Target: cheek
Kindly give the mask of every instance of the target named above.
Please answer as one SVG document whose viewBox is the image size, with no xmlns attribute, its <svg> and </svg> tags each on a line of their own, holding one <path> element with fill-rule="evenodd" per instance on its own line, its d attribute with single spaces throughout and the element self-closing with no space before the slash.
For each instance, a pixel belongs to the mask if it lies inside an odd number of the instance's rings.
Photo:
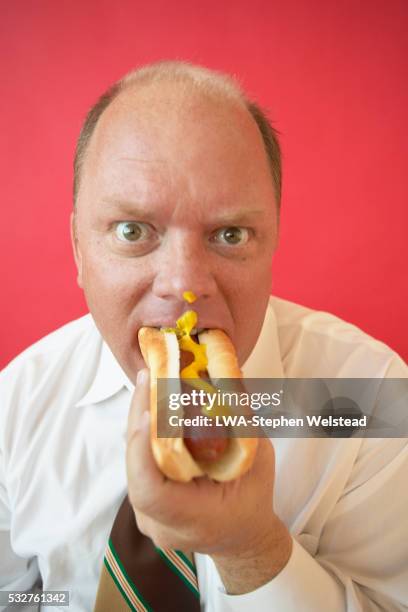
<svg viewBox="0 0 408 612">
<path fill-rule="evenodd" d="M 107 310 L 118 312 L 127 312 L 132 309 L 149 284 L 149 267 L 140 261 L 106 256 L 99 256 L 94 253 L 88 253 L 83 262 L 83 282 L 84 292 L 90 309 Z"/>
<path fill-rule="evenodd" d="M 261 330 L 271 290 L 272 278 L 270 258 L 260 258 L 256 261 L 241 262 L 237 265 L 224 265 L 219 284 L 219 288 L 228 304 L 229 310 L 233 320 L 233 341 L 238 353 L 238 358 L 241 365 L 246 361 L 256 342 Z"/>
<path fill-rule="evenodd" d="M 271 270 L 271 263 L 269 259 L 255 261 L 248 258 L 248 261 L 241 260 L 238 265 L 225 266 L 222 272 L 222 284 L 224 288 L 233 304 L 239 304 L 238 310 L 247 310 L 247 308 L 256 307 L 256 300 L 266 294 L 269 295 L 271 288 L 271 281 L 272 277 Z"/>
</svg>

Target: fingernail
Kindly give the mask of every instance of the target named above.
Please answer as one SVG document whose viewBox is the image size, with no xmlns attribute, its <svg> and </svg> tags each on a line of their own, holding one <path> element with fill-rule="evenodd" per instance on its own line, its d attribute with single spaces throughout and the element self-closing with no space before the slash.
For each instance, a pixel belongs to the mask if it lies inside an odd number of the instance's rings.
<svg viewBox="0 0 408 612">
<path fill-rule="evenodd" d="M 138 371 L 136 382 L 138 385 L 142 385 L 146 382 L 147 376 L 147 371 L 146 369 L 142 369 Z"/>
</svg>

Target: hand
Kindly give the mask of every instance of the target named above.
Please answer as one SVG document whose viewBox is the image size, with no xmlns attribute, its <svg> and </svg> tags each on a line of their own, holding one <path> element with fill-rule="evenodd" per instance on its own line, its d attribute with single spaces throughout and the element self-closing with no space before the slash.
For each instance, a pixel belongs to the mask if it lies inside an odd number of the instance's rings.
<svg viewBox="0 0 408 612">
<path fill-rule="evenodd" d="M 129 414 L 127 445 L 127 460 L 128 494 L 140 531 L 152 539 L 158 547 L 198 552 L 211 555 L 217 566 L 228 592 L 247 592 L 268 581 L 281 570 L 288 560 L 291 550 L 291 538 L 286 528 L 273 511 L 273 493 L 275 468 L 273 447 L 268 439 L 260 439 L 256 457 L 251 470 L 234 482 L 218 483 L 205 478 L 199 478 L 187 483 L 174 482 L 166 478 L 157 467 L 151 450 L 149 417 L 150 411 L 149 371 L 144 369 L 138 379 Z"/>
</svg>

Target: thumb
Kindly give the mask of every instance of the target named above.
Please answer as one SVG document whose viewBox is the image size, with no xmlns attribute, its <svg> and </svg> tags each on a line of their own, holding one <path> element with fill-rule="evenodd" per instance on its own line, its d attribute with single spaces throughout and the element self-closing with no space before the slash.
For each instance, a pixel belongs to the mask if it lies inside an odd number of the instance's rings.
<svg viewBox="0 0 408 612">
<path fill-rule="evenodd" d="M 161 484 L 164 478 L 157 466 L 152 453 L 150 429 L 150 376 L 147 368 L 138 372 L 135 390 L 131 403 L 128 420 L 126 463 L 128 482 L 128 491 L 129 497 L 132 501 L 132 505 L 140 510 L 151 506 L 156 490 L 156 485 Z"/>
<path fill-rule="evenodd" d="M 150 418 L 150 391 L 149 387 L 150 379 L 149 369 L 145 368 L 138 372 L 135 390 L 132 400 L 128 417 L 127 440 L 128 443 L 137 433 L 147 430 L 149 428 Z"/>
</svg>

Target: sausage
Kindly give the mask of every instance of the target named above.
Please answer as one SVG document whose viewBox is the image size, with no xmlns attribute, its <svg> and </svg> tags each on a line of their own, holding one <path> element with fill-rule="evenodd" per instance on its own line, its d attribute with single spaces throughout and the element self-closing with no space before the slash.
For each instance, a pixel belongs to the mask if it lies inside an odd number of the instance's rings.
<svg viewBox="0 0 408 612">
<path fill-rule="evenodd" d="M 190 437 L 184 438 L 184 442 L 194 460 L 200 462 L 216 462 L 225 451 L 228 445 L 228 438 L 211 438 Z"/>
<path fill-rule="evenodd" d="M 228 438 L 224 437 L 215 437 L 209 434 L 208 431 L 199 427 L 190 427 L 184 426 L 184 443 L 195 461 L 202 462 L 214 462 L 218 460 L 225 451 L 228 445 Z M 188 351 L 180 351 L 180 370 L 189 365 L 193 360 L 193 354 Z M 202 415 L 200 407 L 191 405 L 184 408 L 185 415 L 189 418 Z M 201 377 L 210 380 L 206 371 Z M 192 389 L 186 385 L 183 389 L 188 392 Z M 221 429 L 217 426 L 217 430 Z"/>
<path fill-rule="evenodd" d="M 194 358 L 194 356 L 192 352 L 183 350 L 180 350 L 180 365 L 179 367 L 180 371 L 182 370 L 193 362 Z"/>
<path fill-rule="evenodd" d="M 194 460 L 201 462 L 214 462 L 218 460 L 226 449 L 228 445 L 228 438 L 224 437 L 215 437 L 209 429 L 200 427 L 188 426 L 184 426 L 184 435 L 183 433 L 184 442 Z M 202 415 L 200 406 L 188 406 L 183 408 L 185 415 L 189 418 Z M 217 426 L 217 430 L 221 429 Z"/>
</svg>

